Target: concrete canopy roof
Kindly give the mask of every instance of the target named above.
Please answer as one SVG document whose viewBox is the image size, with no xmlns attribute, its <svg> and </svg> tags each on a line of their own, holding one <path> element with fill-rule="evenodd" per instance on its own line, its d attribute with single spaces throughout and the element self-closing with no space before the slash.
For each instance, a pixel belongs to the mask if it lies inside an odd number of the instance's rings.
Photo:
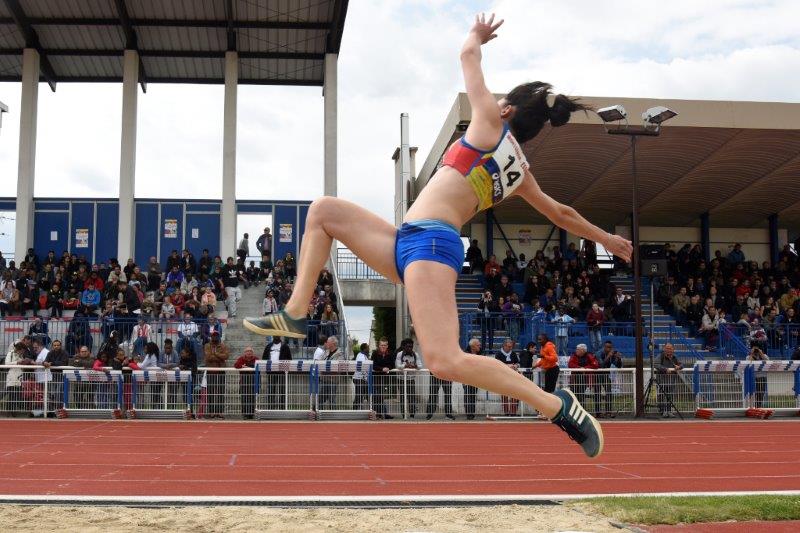
<svg viewBox="0 0 800 533">
<path fill-rule="evenodd" d="M 708 211 L 713 227 L 765 227 L 767 217 L 777 213 L 780 227 L 800 228 L 800 104 L 720 101 L 658 100 L 625 98 L 581 97 L 582 101 L 596 108 L 617 104 L 625 105 L 631 125 L 641 124 L 639 118 L 644 110 L 655 105 L 664 105 L 679 112 L 679 116 L 664 124 L 660 137 L 640 137 L 637 146 L 641 225 L 664 226 L 698 225 L 701 214 Z M 593 113 L 576 113 L 567 125 L 557 128 L 546 126 L 539 135 L 523 146 L 533 172 L 544 191 L 559 201 L 572 206 L 592 221 L 606 228 L 623 223 L 630 217 L 632 175 L 629 137 L 605 134 L 601 120 Z M 461 92 L 457 98 L 433 147 L 418 176 L 415 190 L 419 191 L 435 171 L 447 146 L 462 135 L 472 115 L 467 96 Z M 519 198 L 513 198 L 495 207 L 500 223 L 546 223 L 546 219 Z M 484 220 L 483 213 L 476 216 L 475 222 Z"/>
<path fill-rule="evenodd" d="M 117 0 L 0 0 L 0 81 L 21 81 L 23 48 L 36 48 L 41 54 L 41 77 L 55 90 L 56 82 L 118 82 L 122 80 L 122 58 L 124 49 L 137 49 L 140 54 L 140 80 L 144 83 L 224 83 L 224 57 L 227 50 L 239 51 L 239 84 L 290 85 L 323 85 L 324 54 L 339 52 L 347 9 L 348 0 Z"/>
</svg>

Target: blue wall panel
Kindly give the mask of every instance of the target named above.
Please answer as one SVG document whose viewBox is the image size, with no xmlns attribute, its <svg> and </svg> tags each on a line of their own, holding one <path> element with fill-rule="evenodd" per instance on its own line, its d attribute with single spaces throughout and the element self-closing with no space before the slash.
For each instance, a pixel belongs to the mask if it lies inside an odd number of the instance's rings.
<svg viewBox="0 0 800 533">
<path fill-rule="evenodd" d="M 97 226 L 95 229 L 95 263 L 107 263 L 110 258 L 116 258 L 119 232 L 119 208 L 118 203 L 104 203 L 96 203 L 97 217 Z M 124 265 L 128 258 L 117 258 Z"/>
<path fill-rule="evenodd" d="M 273 256 L 273 262 L 283 258 L 287 252 L 292 252 L 297 258 L 296 247 L 298 239 L 297 214 L 297 207 L 293 206 L 280 206 L 275 206 L 273 223 L 275 239 L 275 250 Z M 292 228 L 292 241 L 288 243 L 280 242 L 280 233 L 281 224 L 291 224 Z"/>
<path fill-rule="evenodd" d="M 273 206 L 270 204 L 237 204 L 236 208 L 238 213 L 273 213 Z"/>
<path fill-rule="evenodd" d="M 90 262 L 96 262 L 93 256 L 94 248 L 95 231 L 94 224 L 94 215 L 95 203 L 82 203 L 76 202 L 72 204 L 72 214 L 71 235 L 70 252 L 79 256 L 83 256 Z M 78 243 L 76 237 L 77 229 L 84 229 L 88 230 L 88 247 L 77 248 Z"/>
<path fill-rule="evenodd" d="M 136 213 L 135 217 L 136 221 L 135 232 L 135 261 L 138 265 L 146 267 L 151 256 L 157 256 L 158 236 L 159 238 L 158 228 L 159 224 L 158 215 L 158 204 L 152 204 L 136 203 L 135 206 Z M 121 264 L 125 264 L 128 258 L 118 258 Z M 113 248 L 116 250 L 116 243 Z"/>
<path fill-rule="evenodd" d="M 161 218 L 157 229 L 160 242 L 160 251 L 159 260 L 163 267 L 172 250 L 178 250 L 179 254 L 183 248 L 183 234 L 184 230 L 183 217 L 183 204 L 173 203 L 163 203 L 161 206 Z M 177 221 L 177 231 L 174 237 L 165 237 L 165 223 L 169 220 L 173 220 Z"/>
<path fill-rule="evenodd" d="M 186 202 L 187 211 L 195 211 L 208 212 L 219 213 L 221 209 L 221 203 L 194 203 Z"/>
<path fill-rule="evenodd" d="M 198 261 L 202 254 L 202 249 L 207 248 L 212 257 L 218 255 L 220 246 L 220 214 L 202 214 L 188 213 L 186 217 L 185 240 L 185 247 L 190 250 Z M 192 237 L 193 228 L 197 230 L 197 238 Z"/>
<path fill-rule="evenodd" d="M 34 249 L 42 262 L 47 256 L 49 250 L 55 250 L 56 256 L 60 257 L 63 251 L 68 249 L 69 216 L 68 212 L 35 212 L 34 221 Z M 53 231 L 57 232 L 55 241 L 51 237 Z"/>
</svg>

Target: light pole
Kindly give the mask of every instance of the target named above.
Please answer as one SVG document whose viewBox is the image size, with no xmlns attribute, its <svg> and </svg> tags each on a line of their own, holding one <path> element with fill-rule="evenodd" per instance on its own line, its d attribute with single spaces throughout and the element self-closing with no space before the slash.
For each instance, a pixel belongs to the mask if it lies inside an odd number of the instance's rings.
<svg viewBox="0 0 800 533">
<path fill-rule="evenodd" d="M 632 231 L 634 292 L 635 328 L 635 417 L 642 417 L 644 413 L 643 352 L 643 335 L 641 271 L 639 225 L 638 176 L 636 162 L 636 150 L 637 138 L 643 136 L 659 136 L 661 123 L 677 115 L 674 111 L 662 106 L 653 107 L 644 112 L 642 116 L 645 125 L 638 127 L 632 127 L 626 122 L 627 114 L 623 106 L 617 105 L 598 110 L 598 114 L 604 122 L 604 126 L 607 133 L 613 135 L 625 135 L 630 138 L 632 167 Z M 606 124 L 617 121 L 618 125 L 610 127 Z M 625 119 L 624 126 L 618 123 Z M 651 300 L 651 313 L 653 303 Z"/>
</svg>

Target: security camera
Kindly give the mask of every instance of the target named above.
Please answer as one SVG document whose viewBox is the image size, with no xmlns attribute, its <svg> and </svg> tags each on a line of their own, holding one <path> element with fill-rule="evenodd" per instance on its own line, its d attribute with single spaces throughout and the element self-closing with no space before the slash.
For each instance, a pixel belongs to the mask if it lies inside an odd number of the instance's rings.
<svg viewBox="0 0 800 533">
<path fill-rule="evenodd" d="M 597 113 L 604 122 L 612 122 L 622 120 L 627 117 L 627 113 L 623 105 L 614 105 L 599 109 Z"/>
</svg>

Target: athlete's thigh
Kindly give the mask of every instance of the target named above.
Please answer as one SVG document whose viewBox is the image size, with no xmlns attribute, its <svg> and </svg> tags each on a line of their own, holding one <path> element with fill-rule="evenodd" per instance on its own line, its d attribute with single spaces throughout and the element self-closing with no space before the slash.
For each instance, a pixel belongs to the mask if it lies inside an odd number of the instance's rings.
<svg viewBox="0 0 800 533">
<path fill-rule="evenodd" d="M 436 357 L 441 353 L 451 353 L 461 351 L 458 344 L 459 330 L 455 292 L 456 272 L 449 266 L 434 261 L 415 261 L 407 266 L 404 277 L 408 301 L 415 331 L 423 352 L 423 356 Z"/>
<path fill-rule="evenodd" d="M 330 198 L 326 200 L 330 211 L 326 217 L 323 224 L 328 233 L 340 241 L 372 268 L 394 283 L 400 283 L 395 262 L 395 245 L 397 230 L 392 224 L 368 210 L 347 200 Z"/>
</svg>

